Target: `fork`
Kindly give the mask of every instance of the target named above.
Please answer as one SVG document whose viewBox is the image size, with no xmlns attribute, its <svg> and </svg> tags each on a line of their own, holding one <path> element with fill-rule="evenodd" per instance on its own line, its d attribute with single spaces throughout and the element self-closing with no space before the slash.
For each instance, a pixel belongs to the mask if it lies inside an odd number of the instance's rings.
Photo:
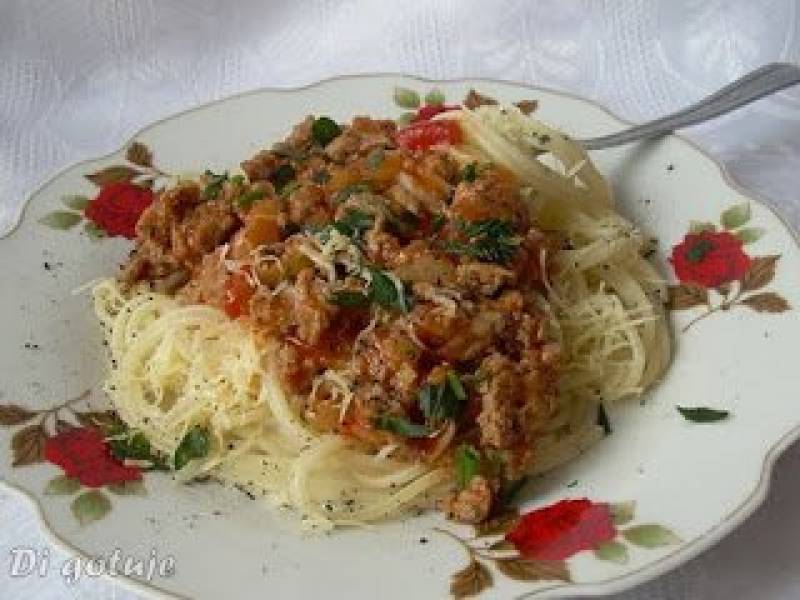
<svg viewBox="0 0 800 600">
<path fill-rule="evenodd" d="M 770 63 L 747 74 L 700 101 L 674 113 L 612 134 L 586 139 L 578 141 L 588 150 L 600 150 L 644 139 L 659 137 L 673 132 L 678 129 L 693 125 L 712 119 L 798 83 L 800 83 L 800 66 L 788 63 Z"/>
</svg>

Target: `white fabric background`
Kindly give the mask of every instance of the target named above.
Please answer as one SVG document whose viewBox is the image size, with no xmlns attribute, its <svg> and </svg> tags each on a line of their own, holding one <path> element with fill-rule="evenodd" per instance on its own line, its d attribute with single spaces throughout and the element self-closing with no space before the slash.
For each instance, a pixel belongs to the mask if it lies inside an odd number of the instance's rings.
<svg viewBox="0 0 800 600">
<path fill-rule="evenodd" d="M 0 230 L 5 230 L 35 185 L 69 163 L 116 149 L 142 125 L 193 105 L 259 86 L 294 86 L 338 74 L 395 70 L 435 78 L 485 76 L 540 84 L 573 91 L 599 100 L 630 120 L 642 120 L 679 108 L 753 68 L 774 60 L 800 62 L 800 6 L 796 0 L 598 0 L 592 1 L 454 0 L 399 2 L 391 0 L 229 1 L 199 0 L 0 0 Z M 778 464 L 768 501 L 745 525 L 718 546 L 677 571 L 618 597 L 627 599 L 730 598 L 800 598 L 800 479 L 793 477 L 800 467 L 800 447 L 793 447 Z M 686 132 L 724 162 L 738 181 L 777 208 L 796 227 L 800 226 L 800 90 L 796 89 L 762 101 L 735 114 Z M 46 546 L 29 505 L 0 490 L 0 597 L 9 599 L 136 598 L 109 582 L 90 580 L 68 588 L 54 571 L 46 578 L 10 579 L 10 548 Z M 51 562 L 58 566 L 61 554 L 51 548 Z"/>
</svg>

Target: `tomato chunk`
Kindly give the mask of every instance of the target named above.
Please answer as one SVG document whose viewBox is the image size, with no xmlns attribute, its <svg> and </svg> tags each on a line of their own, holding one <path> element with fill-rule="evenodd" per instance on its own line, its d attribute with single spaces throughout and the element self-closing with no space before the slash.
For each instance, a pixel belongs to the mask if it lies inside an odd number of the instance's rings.
<svg viewBox="0 0 800 600">
<path fill-rule="evenodd" d="M 459 125 L 456 121 L 448 119 L 428 120 L 416 122 L 397 132 L 396 140 L 399 147 L 411 150 L 424 150 L 436 145 L 455 145 L 462 142 L 462 133 Z"/>
<path fill-rule="evenodd" d="M 254 292 L 254 288 L 251 284 L 247 274 L 242 271 L 238 271 L 231 274 L 228 279 L 225 286 L 225 302 L 224 309 L 227 315 L 234 319 L 249 313 L 249 301 Z"/>
</svg>

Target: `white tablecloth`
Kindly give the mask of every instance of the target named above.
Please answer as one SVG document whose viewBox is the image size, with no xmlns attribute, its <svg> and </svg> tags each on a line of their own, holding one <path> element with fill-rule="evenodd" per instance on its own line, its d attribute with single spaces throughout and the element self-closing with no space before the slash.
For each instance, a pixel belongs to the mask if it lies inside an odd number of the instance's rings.
<svg viewBox="0 0 800 600">
<path fill-rule="evenodd" d="M 596 98 L 630 120 L 641 120 L 679 108 L 753 68 L 774 60 L 800 62 L 800 4 L 795 0 L 596 0 L 592 1 L 456 0 L 398 2 L 391 0 L 236 1 L 194 0 L 4 0 L 0 5 L 0 231 L 10 224 L 28 193 L 41 181 L 69 163 L 115 149 L 142 125 L 193 105 L 259 86 L 293 86 L 344 73 L 397 71 L 437 78 L 484 76 L 548 85 Z M 749 521 L 721 544 L 673 573 L 618 597 L 628 599 L 727 598 L 800 598 L 800 477 L 800 447 L 793 447 L 778 464 L 768 501 Z M 796 227 L 800 226 L 800 90 L 795 89 L 762 101 L 735 114 L 686 132 L 725 163 L 737 180 L 778 209 Z M 49 576 L 13 579 L 8 575 L 12 547 L 46 547 L 30 506 L 0 489 L 0 599 L 136 598 L 112 583 L 90 579 L 68 588 L 53 568 Z M 51 561 L 56 565 L 64 557 L 51 548 Z"/>
</svg>

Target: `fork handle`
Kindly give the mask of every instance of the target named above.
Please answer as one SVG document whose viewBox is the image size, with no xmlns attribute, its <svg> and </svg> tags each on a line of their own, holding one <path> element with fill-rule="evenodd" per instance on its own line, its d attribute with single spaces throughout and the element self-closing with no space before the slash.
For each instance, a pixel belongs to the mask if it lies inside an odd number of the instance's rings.
<svg viewBox="0 0 800 600">
<path fill-rule="evenodd" d="M 588 150 L 596 150 L 615 146 L 639 140 L 668 134 L 678 129 L 697 124 L 727 113 L 761 98 L 779 91 L 800 82 L 800 67 L 789 63 L 771 63 L 747 74 L 700 101 L 674 113 L 612 134 L 579 141 Z"/>
</svg>

